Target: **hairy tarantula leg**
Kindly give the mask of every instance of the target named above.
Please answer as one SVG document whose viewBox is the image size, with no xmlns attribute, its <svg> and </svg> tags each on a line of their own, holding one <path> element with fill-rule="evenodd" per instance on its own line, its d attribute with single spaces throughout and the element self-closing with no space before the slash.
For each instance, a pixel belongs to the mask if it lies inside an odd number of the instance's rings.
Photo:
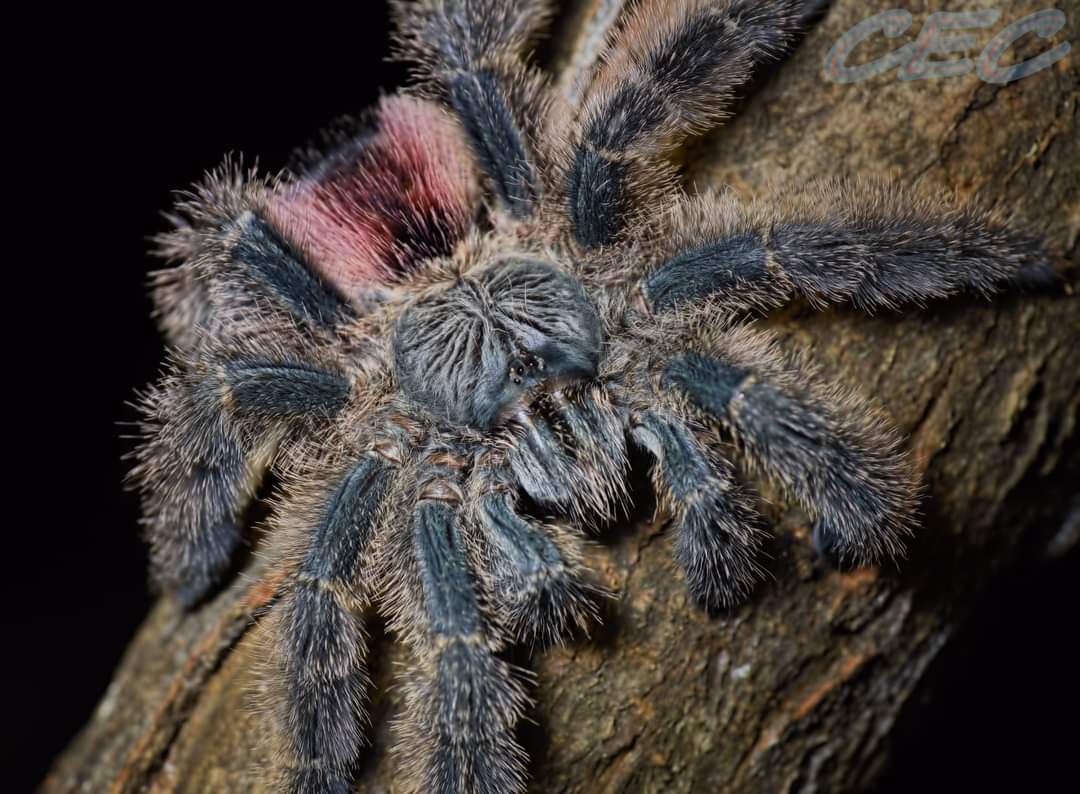
<svg viewBox="0 0 1080 794">
<path fill-rule="evenodd" d="M 228 159 L 223 165 L 207 173 L 204 179 L 180 195 L 171 212 L 166 215 L 173 228 L 154 237 L 155 254 L 177 265 L 150 273 L 149 283 L 153 306 L 153 317 L 169 345 L 188 353 L 195 351 L 209 338 L 217 336 L 225 320 L 215 306 L 209 277 L 228 261 L 227 246 L 221 242 L 221 231 L 247 209 L 253 183 L 261 185 L 253 170 L 245 170 L 241 163 Z"/>
<path fill-rule="evenodd" d="M 634 417 L 631 433 L 633 440 L 650 452 L 655 461 L 653 476 L 660 503 L 667 503 L 674 517 L 675 531 L 675 557 L 685 573 L 690 591 L 702 606 L 711 610 L 732 606 L 746 597 L 763 572 L 754 559 L 760 544 L 759 517 L 735 478 L 732 466 L 705 446 L 681 420 L 652 410 Z"/>
<path fill-rule="evenodd" d="M 528 411 L 519 411 L 514 417 L 516 439 L 508 450 L 507 460 L 516 482 L 536 503 L 568 514 L 581 525 L 613 518 L 619 507 L 627 502 L 626 481 L 627 461 L 623 426 L 609 406 L 600 404 L 603 389 L 592 389 L 585 396 L 569 397 L 560 390 L 538 396 Z"/>
<path fill-rule="evenodd" d="M 565 424 L 574 443 L 574 450 L 581 474 L 576 491 L 587 502 L 589 511 L 600 521 L 610 521 L 631 502 L 627 486 L 629 466 L 624 424 L 603 386 L 594 383 L 575 390 L 575 394 L 568 396 L 565 390 L 557 390 L 551 394 L 560 420 Z"/>
<path fill-rule="evenodd" d="M 217 217 L 218 227 L 199 230 L 208 239 L 191 260 L 177 267 L 152 274 L 152 291 L 157 319 L 169 342 L 188 354 L 193 354 L 212 344 L 240 335 L 262 331 L 261 321 L 278 322 L 284 317 L 297 324 L 322 331 L 331 331 L 354 316 L 353 310 L 336 288 L 308 265 L 297 250 L 280 234 L 272 223 L 250 208 L 243 208 L 236 217 Z"/>
<path fill-rule="evenodd" d="M 660 159 L 690 134 L 703 132 L 726 116 L 736 90 L 748 82 L 757 66 L 779 56 L 790 44 L 810 9 L 821 4 L 800 0 L 646 0 L 635 7 L 614 37 L 603 64 L 588 92 L 574 138 L 566 187 L 567 207 L 575 236 L 580 245 L 591 249 L 613 242 L 630 221 L 634 195 L 655 192 L 670 184 L 672 172 Z"/>
<path fill-rule="evenodd" d="M 280 659 L 278 703 L 281 721 L 296 764 L 287 770 L 286 790 L 300 794 L 351 791 L 352 767 L 364 742 L 364 698 L 368 682 L 365 662 L 366 636 L 357 613 L 359 597 L 354 588 L 360 562 L 368 543 L 394 468 L 382 458 L 370 452 L 348 469 L 327 500 L 293 580 L 274 612 L 274 632 Z"/>
<path fill-rule="evenodd" d="M 524 753 L 513 737 L 514 728 L 526 705 L 526 695 L 507 664 L 492 653 L 496 646 L 485 628 L 465 554 L 458 485 L 449 480 L 438 480 L 422 485 L 412 524 L 431 636 L 421 666 L 407 688 L 409 746 L 422 791 L 437 794 L 500 794 L 524 791 Z"/>
<path fill-rule="evenodd" d="M 762 203 L 742 204 L 730 195 L 696 197 L 680 202 L 664 220 L 657 238 L 666 259 L 643 283 L 644 294 L 654 310 L 663 311 L 691 301 L 708 299 L 738 308 L 771 308 L 798 295 L 819 307 L 848 299 L 865 311 L 948 297 L 965 290 L 986 296 L 1010 286 L 1048 286 L 1058 279 L 1052 260 L 1040 240 L 1008 228 L 994 215 L 971 206 L 953 207 L 921 197 L 898 186 L 837 180 L 820 183 L 795 196 L 788 196 L 777 211 Z"/>
<path fill-rule="evenodd" d="M 298 416 L 307 417 L 332 418 L 343 408 L 349 396 L 351 385 L 342 375 L 300 362 L 263 360 L 239 360 L 224 364 L 224 382 L 228 388 L 225 399 L 234 412 L 248 419 L 254 417 L 262 421 Z"/>
<path fill-rule="evenodd" d="M 175 361 L 172 368 L 141 402 L 143 440 L 135 452 L 136 464 L 129 476 L 142 492 L 144 522 L 151 547 L 152 579 L 185 606 L 196 604 L 224 573 L 241 538 L 239 525 L 289 420 L 300 418 L 326 419 L 336 414 L 347 400 L 351 384 L 341 375 L 299 362 L 244 361 L 211 364 L 200 359 L 195 362 Z"/>
<path fill-rule="evenodd" d="M 441 794 L 464 792 L 492 794 L 523 789 L 523 754 L 513 738 L 513 729 L 525 705 L 525 695 L 506 664 L 493 655 L 497 642 L 486 632 L 466 554 L 465 526 L 461 516 L 460 463 L 455 456 L 435 450 L 429 454 L 418 489 L 418 498 L 413 517 L 413 533 L 429 635 L 422 648 L 422 663 L 407 687 L 407 739 L 419 790 Z"/>
<path fill-rule="evenodd" d="M 326 333 L 355 317 L 355 311 L 341 292 L 286 236 L 275 208 L 277 183 L 227 162 L 179 201 L 171 218 L 176 228 L 157 239 L 161 253 L 172 259 L 182 259 L 181 266 L 152 275 L 155 315 L 170 341 L 189 353 L 234 337 L 250 338 L 252 331 L 261 331 L 260 322 L 285 317 L 305 330 Z"/>
<path fill-rule="evenodd" d="M 516 480 L 530 497 L 538 503 L 547 507 L 568 509 L 576 513 L 582 512 L 576 508 L 575 489 L 581 484 L 574 461 L 568 453 L 563 443 L 547 419 L 522 412 L 516 417 L 519 438 L 508 454 L 508 461 Z"/>
<path fill-rule="evenodd" d="M 292 318 L 330 331 L 354 316 L 354 312 L 337 288 L 307 262 L 299 251 L 261 211 L 251 210 L 237 218 L 231 253 L 232 266 L 222 273 L 239 304 L 251 303 L 251 295 L 265 295 L 276 306 L 283 306 Z"/>
<path fill-rule="evenodd" d="M 404 2 L 397 0 L 391 4 L 397 21 L 399 55 L 419 63 L 422 75 L 439 87 L 449 105 L 460 119 L 481 167 L 490 179 L 501 205 L 517 218 L 533 213 L 540 193 L 540 181 L 533 142 L 538 140 L 538 125 L 544 117 L 547 100 L 545 84 L 539 73 L 523 65 L 520 58 L 551 16 L 550 0 L 437 0 L 431 3 Z"/>
<path fill-rule="evenodd" d="M 770 337 L 741 328 L 721 333 L 712 355 L 689 353 L 669 363 L 663 381 L 683 391 L 692 405 L 719 421 L 730 431 L 753 467 L 778 483 L 816 518 L 815 541 L 820 552 L 840 561 L 862 563 L 902 554 L 904 536 L 910 534 L 918 487 L 910 463 L 900 449 L 899 435 L 861 400 L 836 388 L 816 387 L 812 376 L 775 350 Z"/>
<path fill-rule="evenodd" d="M 578 540 L 558 527 L 546 526 L 523 516 L 517 511 L 510 483 L 489 468 L 478 477 L 481 493 L 477 496 L 476 521 L 491 547 L 489 570 L 495 602 L 506 615 L 506 626 L 514 640 L 544 646 L 558 642 L 573 628 L 583 628 L 599 617 L 593 596 L 602 591 L 583 582 Z"/>
<path fill-rule="evenodd" d="M 185 609 L 198 603 L 225 573 L 242 538 L 238 524 L 277 441 L 268 437 L 264 446 L 254 449 L 244 443 L 233 425 L 217 414 L 206 410 L 205 390 L 197 383 L 181 383 L 178 377 L 167 377 L 147 393 L 141 402 L 143 439 L 135 453 L 136 464 L 128 476 L 141 492 L 144 533 L 149 543 L 151 578 L 155 586 L 172 595 Z"/>
</svg>

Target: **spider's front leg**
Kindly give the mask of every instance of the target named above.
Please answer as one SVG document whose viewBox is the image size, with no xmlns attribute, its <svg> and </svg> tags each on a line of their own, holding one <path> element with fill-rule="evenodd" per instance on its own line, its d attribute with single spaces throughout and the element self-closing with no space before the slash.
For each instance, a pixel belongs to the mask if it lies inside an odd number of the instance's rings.
<svg viewBox="0 0 1080 794">
<path fill-rule="evenodd" d="M 867 563 L 902 554 L 904 537 L 910 533 L 919 487 L 911 465 L 901 448 L 899 434 L 865 402 L 842 389 L 821 384 L 812 370 L 780 352 L 770 336 L 745 326 L 716 328 L 703 323 L 673 347 L 669 360 L 660 365 L 664 386 L 683 398 L 683 413 L 724 427 L 754 469 L 778 484 L 816 519 L 814 539 L 819 551 L 830 558 L 848 563 Z"/>
<path fill-rule="evenodd" d="M 651 271 L 641 285 L 650 309 L 659 312 L 708 300 L 716 307 L 768 309 L 800 296 L 818 307 L 847 300 L 866 311 L 925 302 L 966 292 L 987 296 L 1011 287 L 1039 287 L 1054 284 L 1059 279 L 1051 258 L 1040 240 L 1007 227 L 994 214 L 969 206 L 953 206 L 921 196 L 901 186 L 856 181 L 834 180 L 809 185 L 778 198 L 775 206 L 762 202 L 740 203 L 731 193 L 680 199 L 653 227 L 648 246 Z"/>
<path fill-rule="evenodd" d="M 428 630 L 417 644 L 420 660 L 406 689 L 405 751 L 415 775 L 416 790 L 432 794 L 501 794 L 524 790 L 524 753 L 514 738 L 514 729 L 527 703 L 523 688 L 506 662 L 494 655 L 500 644 L 497 632 L 483 614 L 469 557 L 469 541 L 461 485 L 462 457 L 447 449 L 431 448 L 422 464 L 412 524 L 412 535 L 422 593 L 422 613 Z"/>
<path fill-rule="evenodd" d="M 571 628 L 582 628 L 598 617 L 594 598 L 602 591 L 586 583 L 579 540 L 570 528 L 538 521 L 519 512 L 515 480 L 507 467 L 496 462 L 500 454 L 492 451 L 483 455 L 470 479 L 469 500 L 472 505 L 472 523 L 481 533 L 486 547 L 483 573 L 490 581 L 489 588 L 510 639 L 545 646 L 562 640 Z"/>
<path fill-rule="evenodd" d="M 659 409 L 640 412 L 631 418 L 631 435 L 635 442 L 648 451 L 654 459 L 653 480 L 660 504 L 666 506 L 673 517 L 676 559 L 684 571 L 690 591 L 702 606 L 711 610 L 732 606 L 745 598 L 762 573 L 755 557 L 760 545 L 760 521 L 748 495 L 735 478 L 732 466 L 699 438 L 686 420 Z"/>
<path fill-rule="evenodd" d="M 313 498 L 310 482 L 294 482 L 291 497 L 277 517 L 286 538 L 283 553 L 296 561 L 297 566 L 271 616 L 274 703 L 290 754 L 281 788 L 293 794 L 343 794 L 351 789 L 353 766 L 365 741 L 366 635 L 357 612 L 369 593 L 359 571 L 377 524 L 388 488 L 398 471 L 400 443 L 387 443 L 344 465 L 324 467 L 320 478 L 328 487 Z"/>
</svg>

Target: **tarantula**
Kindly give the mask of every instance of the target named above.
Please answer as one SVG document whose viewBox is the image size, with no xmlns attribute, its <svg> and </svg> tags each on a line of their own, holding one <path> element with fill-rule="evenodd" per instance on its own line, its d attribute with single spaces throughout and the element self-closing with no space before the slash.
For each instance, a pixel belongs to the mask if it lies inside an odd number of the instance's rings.
<svg viewBox="0 0 1080 794">
<path fill-rule="evenodd" d="M 612 521 L 628 500 L 628 456 L 634 446 L 649 456 L 657 499 L 671 514 L 675 556 L 692 593 L 706 609 L 736 604 L 758 580 L 762 532 L 751 491 L 737 480 L 730 450 L 813 516 L 817 548 L 831 558 L 859 563 L 900 555 L 919 486 L 894 430 L 863 400 L 820 379 L 752 324 L 752 315 L 798 297 L 817 307 L 848 300 L 866 311 L 1052 281 L 1056 272 L 1042 245 L 975 209 L 950 207 L 886 187 L 840 181 L 793 190 L 777 204 L 741 203 L 728 194 L 684 195 L 668 157 L 685 139 L 720 121 L 757 66 L 782 54 L 819 1 L 642 0 L 617 27 L 579 107 L 568 108 L 524 57 L 552 11 L 547 0 L 438 0 L 395 4 L 400 52 L 420 65 L 420 90 L 384 99 L 363 124 L 344 124 L 282 176 L 267 179 L 227 164 L 182 200 L 161 249 L 180 264 L 153 277 L 158 319 L 173 349 L 170 367 L 143 401 L 144 436 L 133 475 L 142 490 L 154 581 L 190 608 L 227 574 L 259 485 L 272 471 L 280 482 L 265 546 L 290 573 L 270 616 L 274 646 L 269 665 L 285 756 L 282 789 L 297 792 L 347 792 L 365 733 L 365 605 L 374 604 L 414 652 L 399 739 L 414 788 L 432 792 L 506 792 L 524 789 L 524 755 L 513 734 L 528 699 L 520 676 L 498 653 L 512 643 L 554 641 L 593 618 L 595 596 L 581 557 L 582 530 Z"/>
</svg>

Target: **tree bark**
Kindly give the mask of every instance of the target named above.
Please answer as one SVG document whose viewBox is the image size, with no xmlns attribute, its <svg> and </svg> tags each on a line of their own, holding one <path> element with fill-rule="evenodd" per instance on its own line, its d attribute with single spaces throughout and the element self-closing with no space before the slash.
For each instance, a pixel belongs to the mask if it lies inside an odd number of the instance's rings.
<svg viewBox="0 0 1080 794">
<path fill-rule="evenodd" d="M 767 516 L 775 525 L 768 579 L 748 604 L 715 618 L 689 603 L 660 522 L 645 521 L 602 539 L 591 560 L 598 578 L 618 595 L 595 636 L 532 655 L 536 723 L 522 729 L 535 792 L 854 791 L 869 785 L 887 762 L 891 730 L 929 665 L 942 652 L 985 584 L 1017 562 L 1072 547 L 1080 534 L 1078 406 L 1080 399 L 1080 306 L 1075 296 L 1080 210 L 1080 160 L 1076 150 L 1080 65 L 1074 55 L 1008 86 L 981 82 L 974 76 L 902 82 L 895 71 L 845 86 L 824 79 L 822 59 L 844 31 L 895 3 L 837 1 L 790 58 L 756 83 L 729 125 L 686 148 L 685 161 L 691 187 L 728 185 L 748 197 L 782 189 L 783 182 L 844 174 L 874 174 L 998 206 L 1049 240 L 1062 257 L 1067 287 L 1057 294 L 949 301 L 918 312 L 868 318 L 846 307 L 821 313 L 796 305 L 766 320 L 792 348 L 806 350 L 828 375 L 879 401 L 905 432 L 927 487 L 921 529 L 900 569 L 829 570 L 814 557 L 805 516 L 772 497 Z M 278 574 L 253 561 L 217 599 L 187 616 L 165 600 L 157 604 L 132 642 L 92 720 L 57 762 L 42 787 L 45 792 L 241 792 L 258 790 L 259 771 L 273 764 L 267 715 L 250 710 L 263 629 L 256 619 L 271 602 Z M 623 0 L 585 0 L 561 16 L 545 57 L 563 72 L 558 87 L 572 97 Z M 365 755 L 357 791 L 396 792 L 389 723 L 400 704 L 391 680 L 404 652 L 377 630 L 373 641 L 375 746 Z M 1063 41 L 1079 41 L 1080 9 L 1072 8 L 1066 28 L 1049 41 L 1028 35 L 1012 49 L 1017 59 L 1031 57 Z M 927 15 L 919 13 L 906 37 L 887 41 L 880 33 L 860 46 L 853 60 L 866 61 L 912 40 Z M 980 47 L 1007 24 L 1045 7 L 1028 0 L 1009 4 L 993 29 L 975 33 Z"/>
</svg>

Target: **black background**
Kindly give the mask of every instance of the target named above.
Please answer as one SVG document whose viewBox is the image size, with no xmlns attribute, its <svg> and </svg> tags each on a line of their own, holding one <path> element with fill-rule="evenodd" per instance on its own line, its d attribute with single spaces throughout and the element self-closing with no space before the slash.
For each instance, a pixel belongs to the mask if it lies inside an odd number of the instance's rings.
<svg viewBox="0 0 1080 794">
<path fill-rule="evenodd" d="M 9 116 L 8 174 L 15 173 L 19 187 L 5 192 L 21 211 L 7 214 L 5 393 L 9 431 L 17 443 L 5 450 L 6 521 L 2 604 L 0 790 L 29 791 L 40 781 L 49 763 L 90 715 L 132 633 L 148 609 L 144 550 L 137 537 L 137 498 L 121 489 L 131 442 L 120 438 L 135 413 L 124 403 L 156 374 L 163 350 L 149 317 L 144 274 L 157 264 L 146 255 L 147 237 L 167 227 L 160 214 L 171 202 L 171 191 L 188 186 L 230 152 L 242 152 L 272 171 L 284 164 L 289 152 L 337 115 L 360 110 L 406 79 L 401 65 L 385 63 L 387 22 L 380 3 L 348 14 L 300 10 L 276 17 L 177 10 L 172 17 L 93 14 L 65 16 L 27 33 L 13 26 L 7 33 L 20 54 L 7 66 L 20 111 Z M 986 597 L 969 628 L 932 672 L 928 686 L 902 720 L 896 763 L 882 791 L 969 789 L 1056 790 L 1069 780 L 1078 734 L 1080 652 L 1075 642 L 1080 557 L 1014 574 Z"/>
</svg>

